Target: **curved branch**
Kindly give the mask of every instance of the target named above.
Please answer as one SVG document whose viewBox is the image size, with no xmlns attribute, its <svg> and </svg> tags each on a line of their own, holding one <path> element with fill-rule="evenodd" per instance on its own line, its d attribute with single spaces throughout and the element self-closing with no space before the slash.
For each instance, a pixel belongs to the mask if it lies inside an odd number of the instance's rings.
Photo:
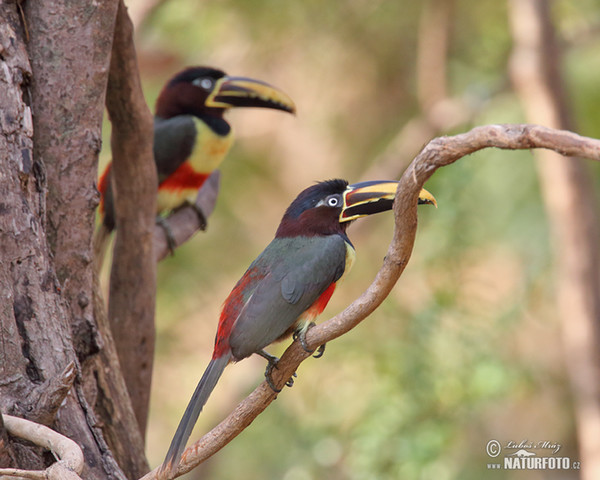
<svg viewBox="0 0 600 480">
<path fill-rule="evenodd" d="M 45 426 L 21 418 L 8 415 L 2 415 L 5 428 L 13 436 L 31 441 L 35 444 L 53 452 L 60 460 L 43 471 L 36 471 L 7 468 L 0 469 L 0 476 L 15 477 L 35 479 L 48 479 L 53 480 L 64 479 L 81 480 L 79 474 L 83 471 L 84 463 L 83 453 L 79 445 L 72 440 Z"/>
<path fill-rule="evenodd" d="M 577 156 L 600 160 L 600 140 L 580 136 L 571 132 L 534 125 L 489 125 L 475 128 L 466 133 L 450 137 L 439 137 L 429 142 L 405 171 L 400 181 L 394 205 L 395 225 L 394 235 L 383 264 L 372 283 L 363 294 L 338 315 L 308 331 L 306 337 L 309 348 L 315 348 L 344 334 L 356 326 L 378 307 L 388 295 L 409 261 L 413 248 L 417 224 L 417 198 L 422 187 L 438 168 L 448 165 L 467 155 L 482 149 L 491 147 L 511 150 L 539 148 L 551 149 L 567 156 Z M 177 475 L 187 473 L 222 448 L 246 428 L 277 396 L 263 381 L 247 398 L 243 400 L 227 418 L 187 449 L 184 453 Z M 284 353 L 273 376 L 275 385 L 282 388 L 287 380 L 296 370 L 301 362 L 309 356 L 295 341 Z M 156 469 L 143 477 L 143 480 L 158 479 Z"/>
<path fill-rule="evenodd" d="M 404 173 L 400 181 L 394 207 L 395 223 L 395 232 L 382 266 L 373 282 L 363 294 L 341 313 L 307 332 L 307 344 L 312 348 L 332 340 L 352 329 L 381 304 L 391 290 L 408 262 L 413 246 L 417 223 L 417 200 L 419 192 L 425 183 L 438 168 L 451 164 L 465 156 L 485 148 L 496 148 L 512 150 L 542 148 L 553 150 L 566 156 L 577 156 L 600 161 L 600 140 L 584 137 L 568 131 L 553 129 L 541 126 L 524 124 L 525 125 L 492 125 L 477 127 L 466 133 L 448 137 L 439 137 L 429 142 L 417 156 Z"/>
</svg>

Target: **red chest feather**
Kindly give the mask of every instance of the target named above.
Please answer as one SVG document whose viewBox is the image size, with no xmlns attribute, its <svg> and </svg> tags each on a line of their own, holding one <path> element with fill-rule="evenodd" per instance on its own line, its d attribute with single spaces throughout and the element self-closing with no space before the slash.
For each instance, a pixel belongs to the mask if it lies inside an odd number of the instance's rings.
<svg viewBox="0 0 600 480">
<path fill-rule="evenodd" d="M 185 189 L 194 189 L 198 191 L 208 177 L 210 173 L 197 172 L 186 161 L 172 174 L 160 184 L 159 189 L 164 190 L 175 191 Z"/>
<path fill-rule="evenodd" d="M 307 311 L 307 314 L 315 317 L 321 314 L 327 305 L 336 288 L 336 284 L 334 281 L 321 295 L 311 306 Z"/>
</svg>

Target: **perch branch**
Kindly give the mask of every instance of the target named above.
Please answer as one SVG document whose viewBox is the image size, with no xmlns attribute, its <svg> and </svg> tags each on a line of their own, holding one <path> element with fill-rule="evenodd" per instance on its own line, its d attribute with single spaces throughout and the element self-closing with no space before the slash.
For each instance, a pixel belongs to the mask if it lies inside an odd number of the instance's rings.
<svg viewBox="0 0 600 480">
<path fill-rule="evenodd" d="M 175 242 L 175 246 L 180 246 L 192 237 L 201 227 L 198 215 L 192 207 L 188 206 L 180 209 L 171 214 L 166 220 L 168 224 Z M 203 213 L 205 219 L 209 218 L 215 208 L 220 184 L 220 172 L 216 169 L 209 177 L 199 191 L 194 205 Z M 156 261 L 160 261 L 169 254 L 169 249 L 165 232 L 163 228 L 157 225 L 154 230 L 154 250 Z"/>
<path fill-rule="evenodd" d="M 84 464 L 84 457 L 81 448 L 72 440 L 43 425 L 20 418 L 7 415 L 2 415 L 6 430 L 13 436 L 31 441 L 35 444 L 53 452 L 60 460 L 49 467 L 44 471 L 36 471 L 7 468 L 0 469 L 0 477 L 16 477 L 33 479 L 66 480 L 81 480 L 79 476 L 83 470 Z"/>
<path fill-rule="evenodd" d="M 441 137 L 431 140 L 416 157 L 401 178 L 394 206 L 395 224 L 394 235 L 383 264 L 372 283 L 363 294 L 338 315 L 308 331 L 306 337 L 309 348 L 315 348 L 344 334 L 356 326 L 378 307 L 387 296 L 397 281 L 408 262 L 413 248 L 417 224 L 417 198 L 422 187 L 438 168 L 448 165 L 467 155 L 482 149 L 491 147 L 510 150 L 540 148 L 550 149 L 568 156 L 580 156 L 600 161 L 600 140 L 588 138 L 563 130 L 557 130 L 535 125 L 489 125 L 475 128 L 466 133 L 448 137 Z M 177 472 L 177 476 L 187 473 L 218 451 L 245 429 L 278 395 L 263 381 L 249 396 L 240 403 L 228 417 L 185 451 Z M 276 386 L 282 388 L 287 380 L 296 370 L 301 362 L 309 356 L 295 341 L 283 354 L 273 377 Z M 157 468 L 143 477 L 143 480 L 157 479 Z"/>
</svg>

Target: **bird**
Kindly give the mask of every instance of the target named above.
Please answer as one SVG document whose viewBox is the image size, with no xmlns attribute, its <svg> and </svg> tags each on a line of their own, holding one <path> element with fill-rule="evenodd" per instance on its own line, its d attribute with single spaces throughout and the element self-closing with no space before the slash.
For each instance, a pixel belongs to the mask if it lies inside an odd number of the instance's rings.
<svg viewBox="0 0 600 480">
<path fill-rule="evenodd" d="M 227 365 L 239 361 L 256 353 L 267 359 L 268 364 L 265 376 L 270 386 L 277 391 L 270 378 L 270 373 L 279 360 L 264 350 L 268 345 L 292 335 L 299 340 L 305 350 L 309 351 L 305 338 L 307 329 L 314 325 L 313 321 L 325 308 L 338 284 L 351 268 L 355 257 L 355 250 L 346 232 L 348 225 L 357 218 L 391 209 L 398 185 L 397 181 L 370 181 L 349 185 L 346 180 L 334 179 L 317 183 L 302 191 L 286 210 L 271 242 L 251 264 L 226 299 L 221 310 L 212 357 L 182 417 L 160 471 L 172 473 L 176 470 L 187 441 L 202 409 Z M 419 194 L 419 203 L 437 204 L 434 196 L 424 189 Z"/>
<path fill-rule="evenodd" d="M 277 88 L 259 80 L 243 77 L 229 76 L 219 69 L 203 66 L 188 67 L 174 75 L 161 90 L 155 105 L 153 150 L 158 179 L 157 213 L 169 212 L 187 204 L 193 205 L 198 191 L 213 171 L 218 168 L 232 146 L 234 137 L 232 127 L 223 116 L 230 108 L 257 107 L 278 110 L 294 114 L 296 110 L 295 104 L 289 96 Z M 100 210 L 101 223 L 95 235 L 94 249 L 98 257 L 102 258 L 110 233 L 115 229 L 114 196 L 111 184 L 111 162 L 99 177 L 98 188 L 100 195 Z M 201 226 L 205 227 L 206 221 L 201 211 L 197 210 Z M 170 231 L 165 230 L 172 250 L 174 246 Z"/>
</svg>

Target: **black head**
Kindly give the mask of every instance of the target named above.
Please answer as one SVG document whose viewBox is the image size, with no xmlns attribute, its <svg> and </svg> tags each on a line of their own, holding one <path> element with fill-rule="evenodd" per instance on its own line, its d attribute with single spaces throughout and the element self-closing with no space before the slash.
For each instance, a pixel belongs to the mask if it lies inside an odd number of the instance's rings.
<svg viewBox="0 0 600 480">
<path fill-rule="evenodd" d="M 156 116 L 163 118 L 170 118 L 177 115 L 194 115 L 204 119 L 208 116 L 221 118 L 225 110 L 235 107 L 255 107 L 275 109 L 292 113 L 296 110 L 293 102 L 288 96 L 276 88 L 264 82 L 248 78 L 227 76 L 223 71 L 207 67 L 190 67 L 175 75 L 166 85 L 157 99 L 156 108 Z"/>
<path fill-rule="evenodd" d="M 334 179 L 321 182 L 309 187 L 300 193 L 287 209 L 277 230 L 276 237 L 283 237 L 325 235 L 345 232 L 346 224 L 340 224 L 339 219 L 344 203 L 343 196 L 348 186 L 348 181 L 340 179 Z"/>
<path fill-rule="evenodd" d="M 179 72 L 169 80 L 166 86 L 171 87 L 180 83 L 187 83 L 202 87 L 205 91 L 212 91 L 217 80 L 227 75 L 221 70 L 209 67 L 198 66 L 196 67 L 189 67 Z"/>
<path fill-rule="evenodd" d="M 206 101 L 217 85 L 218 81 L 226 76 L 225 72 L 217 69 L 206 67 L 190 67 L 178 73 L 170 79 L 162 90 L 156 102 L 156 116 L 163 118 L 170 118 L 179 115 L 195 115 L 200 117 L 209 115 L 221 117 L 225 108 L 215 108 L 206 106 Z"/>
<path fill-rule="evenodd" d="M 345 234 L 348 225 L 355 219 L 392 209 L 398 183 L 394 181 L 377 181 L 363 182 L 349 185 L 347 181 L 339 179 L 335 179 L 318 183 L 302 191 L 287 209 L 276 233 L 276 237 L 313 236 L 337 234 Z M 435 200 L 431 194 L 423 189 L 419 196 L 418 203 L 430 203 L 436 205 Z"/>
</svg>

